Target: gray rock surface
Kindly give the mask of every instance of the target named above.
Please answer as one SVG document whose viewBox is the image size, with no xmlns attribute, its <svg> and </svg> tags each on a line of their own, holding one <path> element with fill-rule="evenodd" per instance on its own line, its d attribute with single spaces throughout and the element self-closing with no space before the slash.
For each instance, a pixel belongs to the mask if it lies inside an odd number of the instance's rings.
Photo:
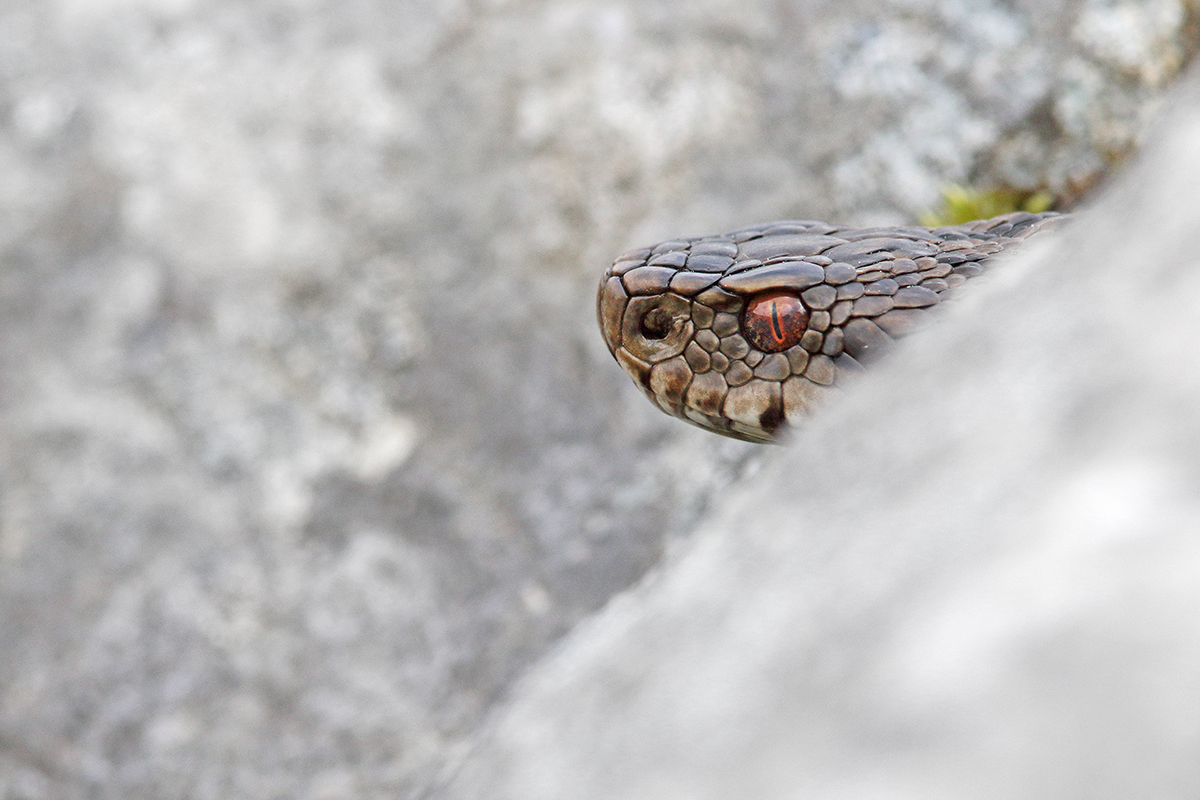
<svg viewBox="0 0 1200 800">
<path fill-rule="evenodd" d="M 1200 318 L 1195 311 L 1199 284 L 1200 74 L 1197 70 L 1178 98 L 1180 106 L 1146 158 L 1101 202 L 1055 239 L 1032 248 L 989 276 L 931 336 L 927 331 L 765 462 L 753 481 L 732 491 L 681 554 L 642 586 L 575 630 L 558 653 L 532 673 L 443 797 L 538 800 L 714 798 L 1192 798 L 1200 792 L 1200 453 Z"/>
<path fill-rule="evenodd" d="M 1090 181 L 1107 155 L 1129 145 L 1189 46 L 1190 4 L 1175 1 L 748 2 L 376 2 L 365 0 L 11 0 L 0 7 L 0 642 L 0 798 L 392 798 L 418 795 L 510 686 L 563 633 L 637 580 L 702 517 L 709 494 L 737 477 L 753 449 L 677 425 L 647 405 L 606 355 L 591 318 L 594 276 L 612 254 L 649 240 L 780 216 L 826 216 L 852 222 L 902 221 L 933 201 L 941 181 L 998 176 L 1068 188 Z"/>
</svg>

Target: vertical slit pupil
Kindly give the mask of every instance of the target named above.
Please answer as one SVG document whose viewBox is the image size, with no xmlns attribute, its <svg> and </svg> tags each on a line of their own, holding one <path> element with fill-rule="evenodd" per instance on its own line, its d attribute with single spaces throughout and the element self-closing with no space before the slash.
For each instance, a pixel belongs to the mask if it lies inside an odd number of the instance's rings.
<svg viewBox="0 0 1200 800">
<path fill-rule="evenodd" d="M 774 353 L 783 351 L 797 344 L 809 326 L 809 312 L 798 296 L 787 292 L 768 292 L 753 298 L 747 306 L 742 319 L 742 333 L 751 346 L 764 353 Z"/>
</svg>

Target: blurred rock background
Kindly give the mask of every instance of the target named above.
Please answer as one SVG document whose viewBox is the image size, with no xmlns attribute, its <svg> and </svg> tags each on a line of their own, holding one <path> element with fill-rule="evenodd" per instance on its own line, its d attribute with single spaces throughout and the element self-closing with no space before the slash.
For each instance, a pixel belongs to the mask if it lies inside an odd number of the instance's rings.
<svg viewBox="0 0 1200 800">
<path fill-rule="evenodd" d="M 704 523 L 643 582 L 579 625 L 528 673 L 482 729 L 438 800 L 698 800 L 822 798 L 1063 800 L 1200 797 L 1200 537 L 1200 316 L 1200 254 L 1194 245 L 1200 217 L 1200 70 L 1192 68 L 1151 140 L 1096 204 L 1051 237 L 1033 241 L 944 309 L 937 329 L 920 333 L 763 460 L 755 477 L 722 493 Z"/>
<path fill-rule="evenodd" d="M 712 492 L 741 477 L 760 451 L 682 426 L 649 407 L 610 360 L 593 327 L 592 292 L 598 271 L 615 252 L 653 240 L 790 216 L 874 224 L 912 221 L 949 181 L 1049 190 L 1070 201 L 1086 192 L 1133 146 L 1196 43 L 1196 4 L 1182 0 L 680 2 L 261 0 L 10 0 L 0 5 L 0 798 L 372 798 L 417 797 L 521 675 L 568 629 L 636 581 L 703 517 Z"/>
</svg>

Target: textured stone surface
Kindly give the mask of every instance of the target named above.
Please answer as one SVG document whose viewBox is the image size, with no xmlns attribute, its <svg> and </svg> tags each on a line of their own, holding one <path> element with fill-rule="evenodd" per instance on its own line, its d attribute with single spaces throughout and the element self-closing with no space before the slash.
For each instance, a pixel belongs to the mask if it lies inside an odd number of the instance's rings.
<svg viewBox="0 0 1200 800">
<path fill-rule="evenodd" d="M 1180 96 L 1181 106 L 1146 158 L 1100 204 L 1052 241 L 1033 245 L 967 298 L 937 330 L 876 369 L 721 502 L 712 519 L 662 572 L 582 626 L 524 684 L 444 797 L 459 800 L 862 797 L 883 798 L 1185 798 L 1200 795 L 1200 676 L 1200 372 L 1199 259 L 1191 243 L 1200 218 L 1194 190 L 1200 183 L 1200 78 L 1198 71 Z M 1139 319 L 1136 338 L 1112 321 Z M 1128 292 L 1129 269 L 1137 269 L 1140 292 Z"/>
<path fill-rule="evenodd" d="M 594 280 L 616 252 L 675 235 L 794 215 L 899 222 L 931 202 L 940 182 L 1000 171 L 1069 184 L 1130 138 L 1172 68 L 1183 22 L 1178 3 L 824 2 L 370 2 L 366 0 L 14 0 L 0 5 L 0 580 L 0 792 L 9 798 L 391 798 L 416 796 L 520 673 L 575 623 L 637 580 L 704 511 L 704 498 L 735 476 L 749 449 L 666 419 L 629 386 L 596 334 Z"/>
</svg>

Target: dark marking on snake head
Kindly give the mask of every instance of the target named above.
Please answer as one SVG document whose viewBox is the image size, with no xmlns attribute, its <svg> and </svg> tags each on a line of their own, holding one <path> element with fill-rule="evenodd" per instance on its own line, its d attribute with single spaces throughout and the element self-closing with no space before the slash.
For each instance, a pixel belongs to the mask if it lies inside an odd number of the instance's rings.
<svg viewBox="0 0 1200 800">
<path fill-rule="evenodd" d="M 783 410 L 779 405 L 773 404 L 761 414 L 759 422 L 763 430 L 772 435 L 776 434 L 785 423 L 785 418 Z"/>
<path fill-rule="evenodd" d="M 809 313 L 799 298 L 793 294 L 785 292 L 773 292 L 758 296 L 750 301 L 743 316 L 742 332 L 747 341 L 756 349 L 764 353 L 775 353 L 784 351 L 798 343 L 808 327 Z"/>
</svg>

